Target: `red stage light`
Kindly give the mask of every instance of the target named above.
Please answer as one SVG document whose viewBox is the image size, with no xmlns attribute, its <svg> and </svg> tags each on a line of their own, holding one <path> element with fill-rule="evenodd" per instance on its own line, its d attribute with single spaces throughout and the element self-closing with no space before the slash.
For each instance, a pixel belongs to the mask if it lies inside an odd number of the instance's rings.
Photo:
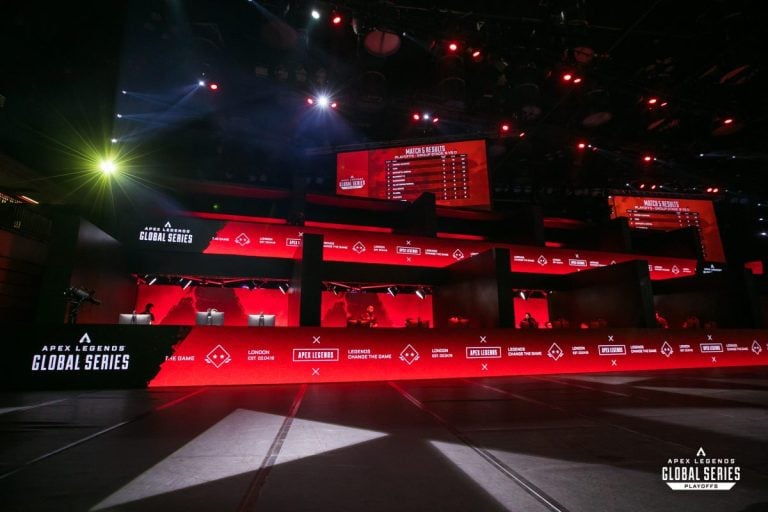
<svg viewBox="0 0 768 512">
<path fill-rule="evenodd" d="M 315 101 L 313 98 L 309 97 L 306 100 L 307 104 L 312 105 L 314 105 Z"/>
<path fill-rule="evenodd" d="M 585 149 L 587 146 L 587 144 L 583 142 L 581 142 L 577 144 L 577 148 L 581 150 Z"/>
<path fill-rule="evenodd" d="M 336 109 L 338 105 L 336 101 L 330 103 L 330 107 L 333 109 Z"/>
<path fill-rule="evenodd" d="M 520 132 L 519 137 L 521 138 L 525 137 L 525 132 Z"/>
<path fill-rule="evenodd" d="M 341 24 L 343 20 L 342 16 L 338 14 L 334 14 L 332 18 L 332 23 L 335 25 L 339 25 Z"/>
<path fill-rule="evenodd" d="M 724 124 L 728 125 L 733 123 L 734 122 L 733 118 L 727 118 L 723 121 L 723 125 Z"/>
<path fill-rule="evenodd" d="M 706 190 L 707 193 L 711 193 L 713 192 L 713 188 L 712 187 L 708 187 Z"/>
<path fill-rule="evenodd" d="M 418 113 L 414 113 L 413 115 L 412 113 L 412 118 L 414 121 L 418 121 L 422 118 L 421 117 Z"/>
<path fill-rule="evenodd" d="M 449 51 L 454 52 L 456 52 L 459 48 L 459 47 L 458 43 L 454 42 L 450 42 L 448 45 L 448 47 Z"/>
<path fill-rule="evenodd" d="M 510 130 L 510 125 L 506 123 L 504 123 L 500 126 L 502 132 L 509 132 Z"/>
<path fill-rule="evenodd" d="M 573 79 L 573 83 L 576 84 L 578 84 L 582 82 L 582 78 L 578 77 L 577 77 Z"/>
<path fill-rule="evenodd" d="M 478 59 L 480 58 L 482 54 L 481 54 L 480 50 L 474 50 L 471 55 L 473 59 Z"/>
<path fill-rule="evenodd" d="M 657 188 L 657 184 L 656 186 L 655 184 L 651 186 L 651 190 L 655 190 Z"/>
<path fill-rule="evenodd" d="M 662 107 L 666 107 L 668 104 L 669 103 L 665 101 L 661 103 L 660 106 Z"/>
<path fill-rule="evenodd" d="M 654 157 L 650 155 L 644 155 L 643 157 L 643 161 L 647 163 L 652 162 L 654 159 Z"/>
<path fill-rule="evenodd" d="M 214 91 L 219 89 L 219 87 L 217 83 L 211 83 L 209 86 L 210 90 L 212 90 Z"/>
<path fill-rule="evenodd" d="M 439 120 L 439 118 L 438 117 L 434 117 L 432 120 L 432 122 L 433 124 L 438 122 Z"/>
<path fill-rule="evenodd" d="M 658 98 L 654 97 L 652 97 L 647 100 L 648 105 L 654 105 L 658 103 Z"/>
<path fill-rule="evenodd" d="M 712 189 L 713 194 L 714 193 L 718 193 L 719 192 L 719 188 L 716 187 Z"/>
<path fill-rule="evenodd" d="M 573 77 L 574 76 L 569 73 L 566 73 L 562 75 L 562 80 L 568 82 L 572 80 Z"/>
</svg>

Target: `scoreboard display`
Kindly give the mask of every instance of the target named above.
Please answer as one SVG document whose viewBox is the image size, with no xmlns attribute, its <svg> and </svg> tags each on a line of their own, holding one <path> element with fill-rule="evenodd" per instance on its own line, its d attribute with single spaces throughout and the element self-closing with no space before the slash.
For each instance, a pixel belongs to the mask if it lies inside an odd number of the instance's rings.
<svg viewBox="0 0 768 512">
<path fill-rule="evenodd" d="M 632 196 L 613 196 L 608 199 L 611 210 L 611 218 L 627 217 L 630 229 L 639 229 L 668 231 L 690 227 L 696 228 L 698 232 L 704 261 L 724 263 L 725 258 L 712 201 L 703 200 Z"/>
<path fill-rule="evenodd" d="M 474 140 L 407 146 L 341 153 L 337 154 L 337 170 L 336 193 L 342 195 L 402 201 L 413 201 L 426 192 L 434 193 L 437 205 L 444 206 L 490 208 L 490 199 L 485 141 Z"/>
</svg>

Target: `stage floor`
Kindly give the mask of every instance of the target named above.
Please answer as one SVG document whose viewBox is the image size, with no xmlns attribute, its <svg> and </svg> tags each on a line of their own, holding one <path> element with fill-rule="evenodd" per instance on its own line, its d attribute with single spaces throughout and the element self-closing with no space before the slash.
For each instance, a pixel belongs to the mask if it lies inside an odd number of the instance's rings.
<svg viewBox="0 0 768 512">
<path fill-rule="evenodd" d="M 768 510 L 768 371 L 757 368 L 705 371 L 361 383 L 10 393 L 0 394 L 0 509 L 4 511 L 251 511 L 586 511 L 755 512 Z M 663 470 L 705 483 L 705 474 L 737 482 L 731 490 L 672 491 L 663 478 Z"/>
</svg>

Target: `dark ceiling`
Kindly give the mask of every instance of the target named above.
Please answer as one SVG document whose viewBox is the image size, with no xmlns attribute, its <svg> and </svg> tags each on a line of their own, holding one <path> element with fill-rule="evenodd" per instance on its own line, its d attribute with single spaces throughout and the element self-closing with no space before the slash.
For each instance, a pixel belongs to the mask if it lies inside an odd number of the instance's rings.
<svg viewBox="0 0 768 512">
<path fill-rule="evenodd" d="M 10 2 L 2 16 L 1 132 L 6 153 L 49 176 L 81 172 L 89 151 L 120 151 L 137 174 L 147 177 L 168 175 L 279 186 L 302 184 L 320 191 L 332 191 L 336 151 L 391 144 L 403 140 L 486 138 L 496 203 L 528 198 L 546 204 L 557 214 L 563 196 L 600 196 L 610 189 L 637 191 L 654 183 L 667 193 L 705 193 L 707 187 L 718 187 L 717 201 L 742 206 L 755 223 L 767 191 L 765 37 L 761 1 L 575 1 L 571 0 L 442 2 L 341 0 L 337 2 L 214 0 L 181 1 Z M 339 108 L 323 112 L 306 104 L 306 96 L 329 92 Z M 413 122 L 413 112 L 427 112 L 441 119 L 438 123 Z M 195 85 L 201 77 L 220 86 L 217 91 Z M 329 22 L 333 11 L 343 16 L 338 27 Z M 446 48 L 449 41 L 460 43 L 455 55 Z M 311 7 L 321 11 L 321 20 L 310 19 Z M 580 140 L 594 146 L 578 150 Z"/>
</svg>

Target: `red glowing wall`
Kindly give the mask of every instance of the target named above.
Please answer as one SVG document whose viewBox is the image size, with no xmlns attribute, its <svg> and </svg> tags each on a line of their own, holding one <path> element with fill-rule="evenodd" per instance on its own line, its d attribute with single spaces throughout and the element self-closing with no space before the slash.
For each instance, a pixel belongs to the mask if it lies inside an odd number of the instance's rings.
<svg viewBox="0 0 768 512">
<path fill-rule="evenodd" d="M 404 327 L 409 319 L 411 323 L 422 322 L 423 326 L 426 321 L 432 327 L 432 298 L 429 294 L 422 300 L 417 295 L 400 293 L 395 296 L 385 293 L 340 293 L 336 295 L 330 292 L 322 292 L 322 307 L 321 327 L 346 327 L 348 319 L 360 319 L 368 306 L 374 306 L 373 312 L 378 327 Z"/>
<path fill-rule="evenodd" d="M 174 347 L 174 354 L 166 359 L 150 386 L 227 385 L 449 378 L 676 369 L 768 365 L 768 338 L 765 331 L 738 330 L 728 331 L 642 329 L 578 329 L 536 330 L 301 328 L 280 328 L 274 329 L 201 326 L 192 328 L 190 333 Z"/>
<path fill-rule="evenodd" d="M 225 325 L 238 326 L 247 326 L 247 314 L 276 314 L 276 326 L 288 326 L 288 296 L 278 290 L 268 289 L 226 288 L 199 286 L 188 287 L 185 291 L 181 286 L 163 285 L 139 285 L 137 297 L 136 311 L 140 313 L 149 302 L 154 305 L 152 310 L 155 317 L 155 325 L 194 325 L 196 311 L 206 311 L 211 308 L 224 312 Z"/>
</svg>

